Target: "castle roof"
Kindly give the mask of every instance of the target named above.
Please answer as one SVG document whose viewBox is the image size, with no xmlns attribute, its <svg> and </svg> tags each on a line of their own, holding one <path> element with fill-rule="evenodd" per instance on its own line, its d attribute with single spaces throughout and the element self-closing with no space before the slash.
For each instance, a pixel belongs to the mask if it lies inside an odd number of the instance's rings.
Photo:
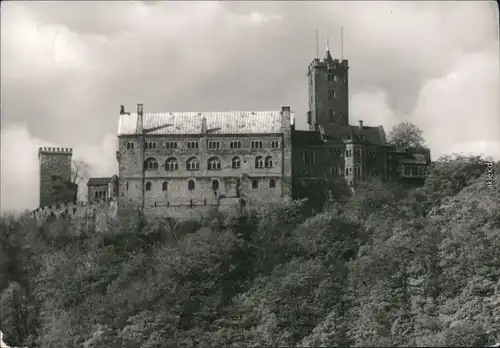
<svg viewBox="0 0 500 348">
<path fill-rule="evenodd" d="M 357 135 L 363 135 L 365 140 L 370 144 L 379 145 L 383 145 L 387 144 L 385 132 L 382 126 L 373 127 L 367 126 L 363 126 L 361 129 L 359 126 L 347 125 L 331 125 L 327 124 L 329 125 L 324 125 L 325 134 L 330 138 L 341 139 L 346 136 Z"/>
<path fill-rule="evenodd" d="M 300 130 L 294 130 L 291 134 L 292 144 L 295 145 L 295 144 L 300 145 L 323 145 L 323 140 L 322 140 L 320 132 L 316 131 Z"/>
<path fill-rule="evenodd" d="M 109 185 L 107 184 L 111 181 L 112 177 L 96 177 L 94 178 L 89 178 L 87 185 L 88 186 L 98 186 Z"/>
<path fill-rule="evenodd" d="M 183 134 L 201 134 L 202 126 L 203 119 L 206 119 L 207 131 L 212 134 L 273 134 L 282 132 L 282 115 L 281 111 L 259 111 L 255 112 L 247 111 L 228 111 L 226 112 L 185 112 L 157 113 L 145 112 L 143 115 L 143 126 L 145 133 L 154 135 Z M 119 116 L 118 132 L 118 136 L 127 135 L 135 135 L 137 130 L 138 113 L 126 113 Z M 291 124 L 293 121 L 293 112 L 291 112 Z"/>
</svg>

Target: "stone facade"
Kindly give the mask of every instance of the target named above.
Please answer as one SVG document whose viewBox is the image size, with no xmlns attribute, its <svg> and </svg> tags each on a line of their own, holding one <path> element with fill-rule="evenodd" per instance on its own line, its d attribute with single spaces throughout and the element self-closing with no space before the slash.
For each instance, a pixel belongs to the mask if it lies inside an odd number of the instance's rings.
<svg viewBox="0 0 500 348">
<path fill-rule="evenodd" d="M 40 184 L 39 207 L 49 206 L 59 202 L 76 201 L 77 185 L 71 182 L 72 148 L 63 148 L 43 147 L 38 150 L 39 163 L 40 169 L 39 174 Z"/>
<path fill-rule="evenodd" d="M 140 210 L 145 212 L 156 210 L 161 207 L 190 206 L 219 206 L 221 199 L 238 198 L 254 199 L 267 201 L 290 194 L 291 162 L 291 127 L 292 117 L 289 107 L 283 107 L 281 111 L 264 112 L 188 113 L 144 113 L 140 104 L 136 113 L 128 114 L 122 110 L 119 128 L 119 148 L 117 155 L 119 166 L 119 207 L 126 209 Z"/>
<path fill-rule="evenodd" d="M 89 202 L 97 200 L 109 198 L 113 198 L 118 196 L 118 177 L 119 176 L 115 175 L 111 177 L 91 178 L 89 179 L 87 185 L 88 193 L 87 197 Z"/>
<path fill-rule="evenodd" d="M 118 175 L 111 178 L 90 178 L 88 185 L 88 201 L 117 197 L 118 209 L 141 211 L 148 214 L 178 217 L 205 214 L 213 209 L 226 210 L 245 201 L 264 202 L 279 198 L 300 198 L 308 193 L 308 183 L 320 183 L 327 178 L 353 187 L 366 178 L 385 180 L 403 180 L 420 185 L 425 178 L 430 160 L 429 149 L 399 149 L 388 146 L 383 126 L 366 126 L 360 119 L 357 125 L 349 125 L 348 60 L 333 60 L 328 49 L 323 60 L 316 58 L 308 66 L 309 93 L 308 130 L 295 130 L 294 115 L 288 106 L 278 111 L 260 112 L 195 112 L 161 113 L 143 112 L 143 104 L 138 104 L 136 112 L 130 113 L 121 105 L 118 126 Z M 52 195 L 53 185 L 49 179 L 54 173 L 66 180 L 70 176 L 71 152 L 49 150 L 41 152 L 41 204 L 49 205 L 64 197 Z"/>
</svg>

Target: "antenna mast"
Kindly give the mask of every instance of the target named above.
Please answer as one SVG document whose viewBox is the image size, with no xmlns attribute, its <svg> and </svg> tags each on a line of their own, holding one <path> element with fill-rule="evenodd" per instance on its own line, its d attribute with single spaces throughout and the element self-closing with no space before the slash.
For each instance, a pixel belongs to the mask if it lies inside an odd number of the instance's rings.
<svg viewBox="0 0 500 348">
<path fill-rule="evenodd" d="M 340 37 L 341 41 L 341 60 L 343 60 L 343 43 L 344 45 L 343 40 L 343 26 L 341 26 L 341 34 L 340 32 L 341 39 Z"/>
<path fill-rule="evenodd" d="M 319 58 L 319 33 L 317 29 L 316 32 L 316 58 Z"/>
</svg>

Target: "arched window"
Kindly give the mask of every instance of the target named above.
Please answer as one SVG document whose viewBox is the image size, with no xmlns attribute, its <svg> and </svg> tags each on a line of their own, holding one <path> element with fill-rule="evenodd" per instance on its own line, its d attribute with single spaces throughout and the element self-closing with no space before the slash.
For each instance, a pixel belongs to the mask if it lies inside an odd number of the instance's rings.
<svg viewBox="0 0 500 348">
<path fill-rule="evenodd" d="M 170 171 L 174 171 L 178 169 L 178 163 L 176 158 L 172 157 L 171 157 L 167 159 L 165 163 L 165 170 Z"/>
<path fill-rule="evenodd" d="M 167 191 L 168 189 L 168 184 L 166 181 L 162 183 L 162 191 Z"/>
<path fill-rule="evenodd" d="M 231 141 L 230 143 L 230 147 L 231 149 L 235 148 L 233 149 L 241 148 L 242 146 L 242 145 L 241 141 Z"/>
<path fill-rule="evenodd" d="M 157 147 L 156 142 L 146 142 L 145 144 L 145 148 L 148 149 L 156 149 Z"/>
<path fill-rule="evenodd" d="M 269 187 L 271 188 L 275 188 L 276 186 L 276 180 L 274 179 L 270 179 L 269 183 Z"/>
<path fill-rule="evenodd" d="M 241 162 L 240 158 L 236 156 L 237 157 L 233 157 L 232 162 L 232 168 L 236 169 L 240 168 L 241 164 Z"/>
<path fill-rule="evenodd" d="M 188 183 L 188 189 L 191 191 L 195 189 L 195 181 L 193 180 L 189 180 Z"/>
<path fill-rule="evenodd" d="M 167 141 L 169 142 L 165 142 L 167 143 L 165 144 L 167 149 L 177 149 L 177 142 Z"/>
<path fill-rule="evenodd" d="M 152 187 L 152 186 L 151 182 L 146 182 L 145 189 L 146 191 L 150 191 Z"/>
<path fill-rule="evenodd" d="M 272 158 L 271 156 L 267 156 L 265 159 L 265 167 L 267 168 L 271 168 L 273 167 L 273 163 Z"/>
<path fill-rule="evenodd" d="M 189 170 L 198 170 L 200 167 L 198 159 L 195 157 L 190 157 L 186 162 L 186 169 Z"/>
<path fill-rule="evenodd" d="M 212 186 L 213 190 L 218 190 L 219 188 L 219 181 L 215 179 L 213 180 L 212 181 Z"/>
<path fill-rule="evenodd" d="M 95 198 L 94 196 L 95 199 L 99 198 L 99 191 L 95 191 Z"/>
<path fill-rule="evenodd" d="M 217 157 L 213 157 L 208 160 L 208 170 L 216 170 L 221 169 L 221 163 L 219 158 Z"/>
<path fill-rule="evenodd" d="M 150 157 L 146 159 L 144 163 L 144 169 L 147 170 L 154 170 L 158 169 L 158 161 L 154 158 Z"/>
<path fill-rule="evenodd" d="M 259 157 L 256 157 L 255 162 L 255 168 L 263 168 L 264 164 L 264 161 L 262 157 L 261 156 L 257 156 Z"/>
<path fill-rule="evenodd" d="M 127 149 L 134 149 L 134 143 L 132 142 L 127 142 Z"/>
</svg>

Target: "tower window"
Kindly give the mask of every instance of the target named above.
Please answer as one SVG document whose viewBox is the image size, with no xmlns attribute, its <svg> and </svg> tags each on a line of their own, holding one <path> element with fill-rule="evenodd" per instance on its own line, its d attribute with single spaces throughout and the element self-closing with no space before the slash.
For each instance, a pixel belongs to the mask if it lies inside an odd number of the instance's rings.
<svg viewBox="0 0 500 348">
<path fill-rule="evenodd" d="M 271 147 L 276 149 L 279 148 L 279 141 L 272 141 L 271 143 Z"/>
<path fill-rule="evenodd" d="M 134 149 L 134 143 L 132 142 L 127 142 L 126 147 L 127 145 L 127 149 Z"/>
<path fill-rule="evenodd" d="M 237 169 L 240 168 L 241 164 L 241 161 L 239 157 L 233 157 L 232 162 L 232 167 L 233 169 Z"/>
<path fill-rule="evenodd" d="M 252 179 L 252 187 L 253 189 L 257 189 L 258 187 L 258 179 Z"/>
<path fill-rule="evenodd" d="M 269 183 L 269 187 L 271 188 L 275 188 L 276 186 L 276 180 L 274 179 L 270 179 Z"/>
<path fill-rule="evenodd" d="M 172 157 L 171 157 L 167 159 L 165 163 L 165 170 L 170 171 L 174 171 L 178 169 L 178 163 L 176 158 Z"/>
<path fill-rule="evenodd" d="M 146 182 L 145 189 L 146 191 L 150 191 L 152 187 L 152 183 L 150 182 Z"/>
<path fill-rule="evenodd" d="M 306 164 L 315 164 L 315 154 L 313 151 L 309 150 L 304 150 L 303 155 L 303 162 Z"/>
<path fill-rule="evenodd" d="M 334 109 L 330 109 L 328 112 L 329 123 L 330 122 L 334 122 L 335 118 L 335 111 Z"/>
<path fill-rule="evenodd" d="M 128 191 L 129 187 L 128 181 L 127 183 L 126 181 L 125 186 L 126 191 Z"/>
<path fill-rule="evenodd" d="M 334 80 L 334 76 L 333 73 L 328 73 L 327 80 L 328 82 L 329 80 L 329 82 Z"/>
<path fill-rule="evenodd" d="M 188 183 L 188 188 L 191 192 L 192 191 L 195 189 L 195 181 L 193 180 L 189 180 Z"/>
<path fill-rule="evenodd" d="M 329 91 L 328 92 L 328 98 L 330 99 L 334 99 L 335 97 L 335 91 L 331 90 Z"/>
<path fill-rule="evenodd" d="M 214 190 L 218 190 L 219 188 L 219 181 L 215 179 L 213 180 L 212 181 L 212 189 Z"/>
<path fill-rule="evenodd" d="M 167 182 L 163 182 L 162 185 L 162 191 L 167 191 L 168 189 L 168 184 Z"/>
</svg>

